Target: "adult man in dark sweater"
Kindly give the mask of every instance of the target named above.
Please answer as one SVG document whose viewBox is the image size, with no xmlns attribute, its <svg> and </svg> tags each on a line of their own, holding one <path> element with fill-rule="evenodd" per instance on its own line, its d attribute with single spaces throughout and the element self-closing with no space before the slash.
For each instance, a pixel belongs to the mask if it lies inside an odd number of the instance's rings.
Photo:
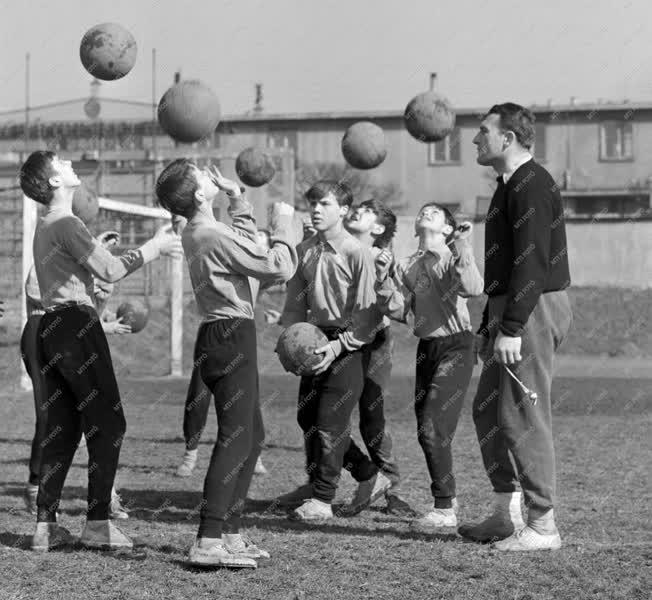
<svg viewBox="0 0 652 600">
<path fill-rule="evenodd" d="M 495 541 L 494 549 L 513 551 L 558 549 L 562 543 L 554 521 L 555 474 L 550 395 L 554 354 L 567 333 L 573 318 L 566 290 L 570 283 L 563 209 L 559 188 L 549 173 L 534 161 L 530 152 L 534 139 L 534 118 L 530 111 L 512 102 L 493 106 L 483 120 L 473 141 L 477 147 L 479 164 L 492 167 L 499 174 L 498 183 L 486 218 L 484 290 L 488 297 L 480 330 L 480 354 L 484 365 L 473 407 L 473 414 L 484 463 L 495 493 L 494 512 L 481 523 L 459 527 L 460 535 L 476 541 Z M 519 481 L 528 511 L 526 525 L 521 518 L 521 494 L 517 490 Z M 537 394 L 538 398 L 531 400 L 508 370 Z"/>
</svg>

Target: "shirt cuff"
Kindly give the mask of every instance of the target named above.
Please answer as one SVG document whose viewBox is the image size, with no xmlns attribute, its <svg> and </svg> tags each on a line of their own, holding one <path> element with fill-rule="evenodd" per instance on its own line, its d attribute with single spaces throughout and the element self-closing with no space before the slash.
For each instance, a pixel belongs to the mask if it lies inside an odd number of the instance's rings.
<svg viewBox="0 0 652 600">
<path fill-rule="evenodd" d="M 143 259 L 143 263 L 148 263 L 159 258 L 160 254 L 160 248 L 157 242 L 153 238 L 140 247 L 139 250 L 141 254 Z"/>
</svg>

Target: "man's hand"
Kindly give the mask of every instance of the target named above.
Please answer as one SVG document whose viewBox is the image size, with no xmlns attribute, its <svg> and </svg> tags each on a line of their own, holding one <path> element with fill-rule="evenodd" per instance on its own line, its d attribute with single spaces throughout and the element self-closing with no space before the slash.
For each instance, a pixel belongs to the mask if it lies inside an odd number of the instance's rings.
<svg viewBox="0 0 652 600">
<path fill-rule="evenodd" d="M 376 277 L 377 281 L 382 282 L 387 278 L 391 265 L 393 261 L 393 256 L 390 250 L 385 249 L 375 258 L 375 263 Z"/>
<path fill-rule="evenodd" d="M 225 192 L 230 198 L 240 198 L 242 195 L 242 191 L 238 183 L 223 176 L 216 166 L 207 167 L 207 171 L 213 182 L 220 190 Z"/>
<path fill-rule="evenodd" d="M 123 317 L 119 318 L 119 319 L 109 322 L 104 323 L 103 326 L 105 333 L 110 334 L 115 334 L 119 335 L 131 333 L 132 331 L 131 325 L 124 324 L 122 321 Z"/>
<path fill-rule="evenodd" d="M 512 337 L 504 335 L 502 332 L 499 332 L 494 343 L 494 355 L 501 364 L 511 365 L 521 361 L 521 337 Z"/>
<path fill-rule="evenodd" d="M 314 353 L 323 355 L 323 359 L 316 365 L 314 367 L 312 371 L 312 375 L 318 375 L 323 373 L 328 370 L 339 354 L 335 348 L 335 342 L 330 342 L 322 347 L 315 350 Z"/>
<path fill-rule="evenodd" d="M 161 227 L 156 233 L 153 239 L 157 242 L 161 256 L 180 257 L 183 255 L 183 250 L 180 236 L 174 233 L 172 229 L 172 225 L 168 224 Z"/>
</svg>

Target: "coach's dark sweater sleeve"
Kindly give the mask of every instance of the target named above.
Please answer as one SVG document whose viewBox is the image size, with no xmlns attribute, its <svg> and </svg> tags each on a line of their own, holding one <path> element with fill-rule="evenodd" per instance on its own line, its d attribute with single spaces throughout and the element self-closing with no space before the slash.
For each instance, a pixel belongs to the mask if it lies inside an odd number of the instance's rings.
<svg viewBox="0 0 652 600">
<path fill-rule="evenodd" d="M 515 187 L 508 190 L 507 201 L 507 208 L 512 231 L 513 261 L 507 296 L 507 300 L 500 326 L 502 333 L 509 336 L 520 336 L 528 319 L 545 288 L 549 266 L 551 237 L 551 228 L 553 220 L 552 192 L 535 177 L 530 180 L 523 180 Z"/>
<path fill-rule="evenodd" d="M 488 314 L 488 300 L 486 300 L 484 308 L 482 314 L 480 327 L 477 331 L 477 334 L 486 337 L 490 337 L 489 329 L 488 327 L 489 323 Z"/>
</svg>

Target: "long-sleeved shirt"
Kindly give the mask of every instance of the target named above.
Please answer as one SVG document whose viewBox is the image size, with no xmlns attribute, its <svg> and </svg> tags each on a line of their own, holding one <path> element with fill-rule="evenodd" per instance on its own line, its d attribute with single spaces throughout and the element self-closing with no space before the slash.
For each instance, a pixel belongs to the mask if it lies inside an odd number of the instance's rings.
<svg viewBox="0 0 652 600">
<path fill-rule="evenodd" d="M 294 276 L 288 283 L 285 306 L 280 323 L 286 327 L 295 323 L 309 321 L 319 327 L 339 330 L 337 337 L 345 350 L 353 351 L 372 341 L 382 324 L 382 318 L 376 303 L 374 266 L 371 251 L 344 229 L 330 240 L 321 240 L 319 235 L 315 235 L 298 245 L 299 265 Z"/>
<path fill-rule="evenodd" d="M 293 276 L 297 263 L 294 234 L 291 216 L 281 216 L 272 226 L 269 251 L 256 243 L 256 224 L 250 203 L 242 200 L 229 208 L 232 225 L 227 225 L 198 213 L 189 220 L 182 234 L 182 243 L 198 308 L 205 321 L 232 318 L 253 319 L 258 282 L 286 280 Z"/>
<path fill-rule="evenodd" d="M 507 295 L 507 302 L 498 328 L 506 335 L 513 336 L 520 335 L 541 294 L 546 292 L 562 290 L 570 285 L 570 278 L 562 200 L 558 185 L 547 171 L 532 159 L 517 168 L 505 184 L 503 176 L 497 177 L 498 185 L 487 213 L 485 232 L 485 258 L 484 291 L 488 296 Z M 487 311 L 485 310 L 480 332 L 487 335 Z"/>
<path fill-rule="evenodd" d="M 34 265 L 32 265 L 29 270 L 25 283 L 26 305 L 27 317 L 38 315 L 43 315 L 44 313 L 39 287 Z"/>
<path fill-rule="evenodd" d="M 45 312 L 43 308 L 39 286 L 34 265 L 31 265 L 25 284 L 27 317 L 43 315 Z M 93 299 L 98 315 L 102 315 L 106 307 L 109 297 L 113 290 L 113 284 L 101 281 L 94 277 L 94 286 Z"/>
<path fill-rule="evenodd" d="M 94 277 L 111 283 L 118 281 L 158 255 L 158 247 L 151 241 L 134 251 L 130 251 L 120 256 L 114 256 L 94 238 L 79 218 L 57 207 L 49 209 L 39 221 L 35 233 L 33 246 L 34 264 L 38 281 L 43 308 L 47 311 L 72 302 L 94 307 Z"/>
<path fill-rule="evenodd" d="M 465 331 L 471 330 L 471 322 L 465 298 L 482 294 L 483 280 L 475 263 L 470 244 L 466 242 L 458 242 L 459 253 L 457 257 L 446 247 L 441 253 L 430 251 L 420 251 L 398 262 L 394 278 L 387 277 L 383 282 L 377 282 L 375 286 L 380 310 L 395 320 L 406 323 L 410 312 L 413 316 L 413 330 L 415 335 L 422 339 L 428 339 L 442 337 Z"/>
</svg>

